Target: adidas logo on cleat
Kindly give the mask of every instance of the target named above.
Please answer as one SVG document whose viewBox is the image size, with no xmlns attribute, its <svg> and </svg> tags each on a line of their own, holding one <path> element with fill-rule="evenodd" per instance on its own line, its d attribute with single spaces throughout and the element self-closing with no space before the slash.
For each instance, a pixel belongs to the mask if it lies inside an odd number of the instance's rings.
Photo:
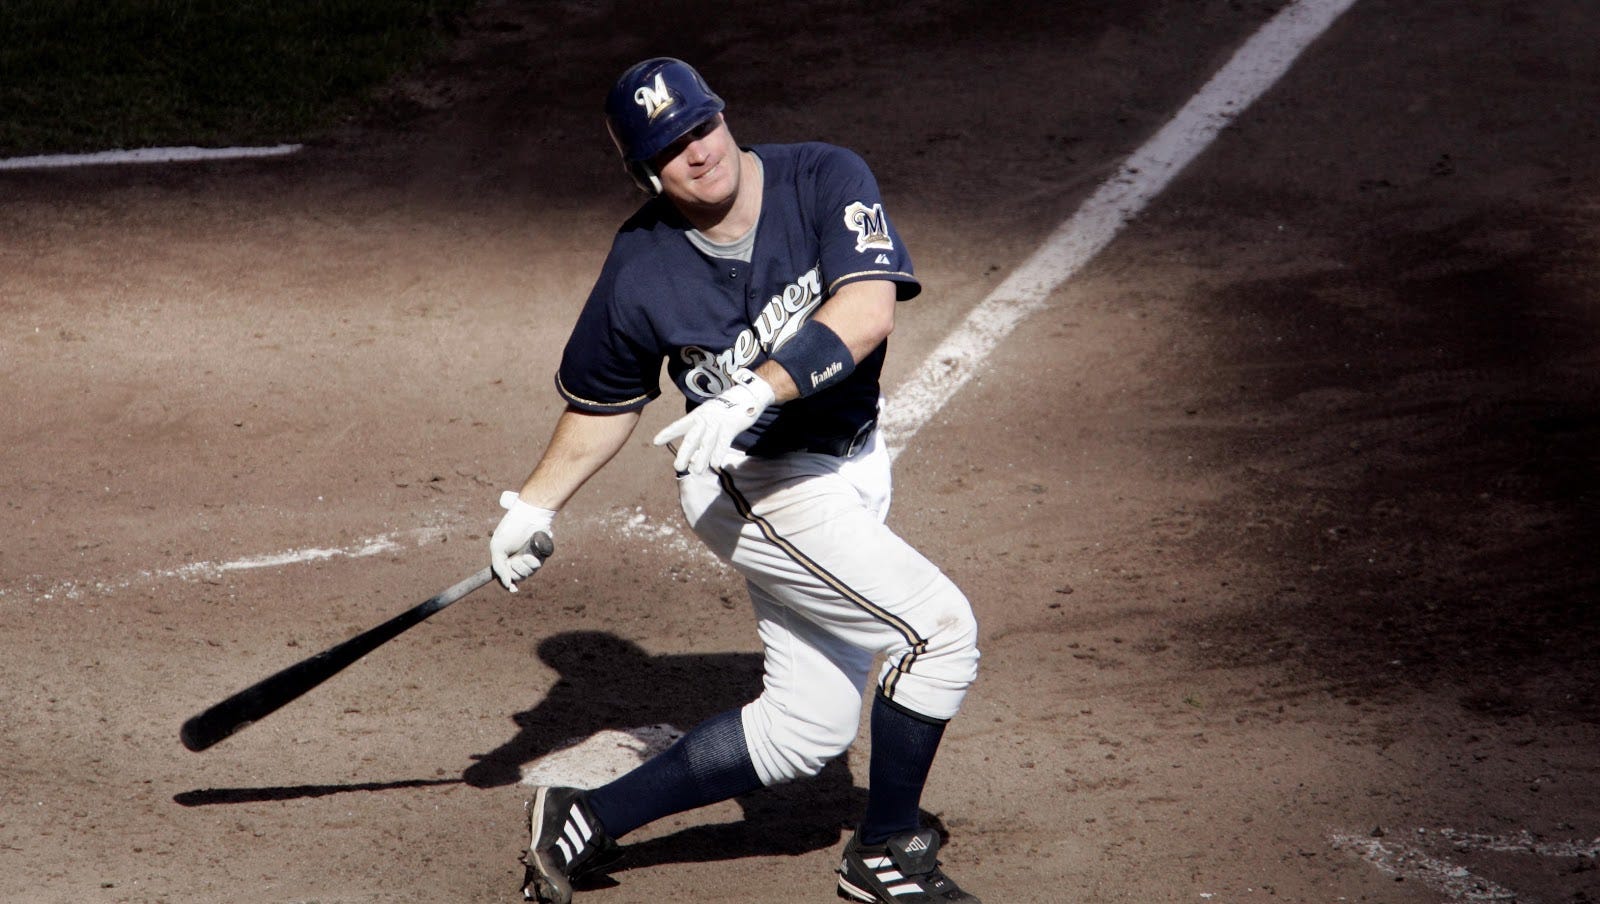
<svg viewBox="0 0 1600 904">
<path fill-rule="evenodd" d="M 530 844 L 523 860 L 526 866 L 523 891 L 525 899 L 543 904 L 571 904 L 573 881 L 594 873 L 602 872 L 619 858 L 620 850 L 588 808 L 582 791 L 572 788 L 546 786 L 539 789 L 529 806 Z"/>
<path fill-rule="evenodd" d="M 859 904 L 930 904 L 935 898 L 943 904 L 982 904 L 977 897 L 962 890 L 940 868 L 938 859 L 939 839 L 935 831 L 925 829 L 896 835 L 881 845 L 861 845 L 858 834 L 847 844 L 838 872 L 838 896 Z"/>
<path fill-rule="evenodd" d="M 564 864 L 569 864 L 585 851 L 588 842 L 593 836 L 593 831 L 575 804 L 569 812 L 561 837 L 557 839 L 556 844 L 563 856 Z"/>
</svg>

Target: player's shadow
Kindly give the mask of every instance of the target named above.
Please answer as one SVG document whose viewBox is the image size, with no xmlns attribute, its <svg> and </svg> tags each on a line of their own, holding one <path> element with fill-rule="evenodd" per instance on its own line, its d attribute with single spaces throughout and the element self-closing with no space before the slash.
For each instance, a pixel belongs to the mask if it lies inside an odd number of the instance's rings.
<svg viewBox="0 0 1600 904">
<path fill-rule="evenodd" d="M 541 660 L 559 673 L 559 678 L 537 705 L 512 717 L 519 730 L 503 744 L 482 755 L 462 773 L 466 784 L 484 789 L 519 783 L 524 765 L 598 732 L 667 722 L 685 731 L 709 717 L 744 705 L 761 692 L 762 656 L 752 653 L 684 654 L 652 655 L 627 640 L 602 632 L 571 632 L 546 638 L 537 648 Z M 828 764 L 819 775 L 756 791 L 737 800 L 745 818 L 732 824 L 694 825 L 672 834 L 627 844 L 626 868 L 670 862 L 721 860 L 753 856 L 796 855 L 832 846 L 865 809 L 866 791 L 855 787 L 848 764 L 849 751 Z M 924 814 L 930 826 L 938 821 Z"/>
<path fill-rule="evenodd" d="M 603 730 L 625 730 L 642 725 L 669 723 L 684 731 L 714 715 L 742 706 L 761 692 L 761 656 L 751 653 L 681 654 L 651 655 L 634 643 L 603 631 L 577 631 L 550 636 L 539 643 L 536 654 L 559 676 L 538 704 L 511 717 L 518 731 L 495 749 L 479 755 L 462 776 L 467 785 L 484 789 L 515 784 L 522 779 L 522 766 Z"/>
<path fill-rule="evenodd" d="M 176 795 L 174 801 L 184 806 L 280 801 L 356 792 L 375 792 L 464 783 L 479 788 L 514 786 L 522 781 L 522 766 L 602 731 L 668 723 L 685 731 L 709 717 L 745 705 L 761 691 L 761 656 L 751 653 L 651 655 L 631 642 L 604 632 L 571 632 L 547 638 L 538 647 L 539 658 L 559 673 L 557 681 L 533 708 L 515 714 L 516 734 L 492 750 L 478 756 L 460 777 L 329 785 L 193 790 Z M 625 858 L 619 870 L 675 862 L 716 861 L 758 856 L 798 855 L 835 846 L 865 810 L 866 790 L 855 786 L 848 764 L 851 751 L 830 762 L 819 775 L 756 791 L 737 800 L 744 818 L 728 823 L 705 823 L 702 817 L 685 816 L 688 827 L 669 834 L 624 839 Z M 944 834 L 944 827 L 936 816 L 923 812 L 923 822 Z"/>
</svg>

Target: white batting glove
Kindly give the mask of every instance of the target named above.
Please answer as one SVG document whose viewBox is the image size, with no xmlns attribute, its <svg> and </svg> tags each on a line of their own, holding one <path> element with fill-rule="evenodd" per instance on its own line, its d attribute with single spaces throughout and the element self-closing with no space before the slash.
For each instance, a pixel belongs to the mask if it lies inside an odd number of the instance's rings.
<svg viewBox="0 0 1600 904">
<path fill-rule="evenodd" d="M 526 579 L 541 567 L 543 559 L 531 549 L 531 541 L 539 531 L 553 537 L 553 520 L 557 512 L 528 504 L 514 491 L 505 491 L 500 498 L 500 505 L 508 510 L 493 533 L 490 542 L 492 571 L 509 591 L 517 592 L 516 582 Z"/>
<path fill-rule="evenodd" d="M 747 369 L 741 368 L 731 375 L 736 384 L 705 402 L 658 433 L 652 442 L 657 446 L 681 439 L 674 462 L 675 468 L 682 473 L 702 474 L 709 467 L 721 467 L 735 438 L 753 425 L 765 409 L 775 401 L 775 391 L 766 381 Z"/>
</svg>

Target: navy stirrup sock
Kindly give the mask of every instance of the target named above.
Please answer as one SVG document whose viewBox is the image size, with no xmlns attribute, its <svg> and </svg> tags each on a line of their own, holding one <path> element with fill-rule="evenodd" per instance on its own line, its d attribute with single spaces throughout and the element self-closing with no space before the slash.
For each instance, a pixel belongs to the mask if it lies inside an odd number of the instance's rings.
<svg viewBox="0 0 1600 904">
<path fill-rule="evenodd" d="M 623 776 L 589 793 L 588 804 L 609 835 L 614 839 L 662 817 L 733 798 L 763 786 L 750 757 L 744 735 L 740 710 L 736 709 L 711 718 L 697 726 L 664 751 Z"/>
<path fill-rule="evenodd" d="M 920 828 L 920 799 L 946 723 L 913 713 L 891 702 L 880 693 L 875 698 L 871 713 L 870 737 L 871 741 L 868 799 L 866 814 L 858 830 L 860 844 L 877 845 L 900 833 Z"/>
</svg>

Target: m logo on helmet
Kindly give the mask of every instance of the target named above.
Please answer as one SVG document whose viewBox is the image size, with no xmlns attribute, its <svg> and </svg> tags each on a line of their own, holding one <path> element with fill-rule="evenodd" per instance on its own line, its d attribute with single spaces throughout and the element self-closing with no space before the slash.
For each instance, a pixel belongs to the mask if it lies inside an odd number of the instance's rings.
<svg viewBox="0 0 1600 904">
<path fill-rule="evenodd" d="M 894 246 L 889 234 L 886 216 L 881 204 L 874 204 L 870 208 L 859 202 L 854 202 L 845 209 L 843 219 L 846 226 L 857 233 L 856 249 L 858 253 L 869 249 L 892 250 Z"/>
<path fill-rule="evenodd" d="M 677 100 L 666 86 L 664 73 L 657 72 L 653 85 L 644 85 L 638 88 L 634 95 L 634 101 L 646 111 L 648 119 L 652 121 L 672 107 Z"/>
</svg>

